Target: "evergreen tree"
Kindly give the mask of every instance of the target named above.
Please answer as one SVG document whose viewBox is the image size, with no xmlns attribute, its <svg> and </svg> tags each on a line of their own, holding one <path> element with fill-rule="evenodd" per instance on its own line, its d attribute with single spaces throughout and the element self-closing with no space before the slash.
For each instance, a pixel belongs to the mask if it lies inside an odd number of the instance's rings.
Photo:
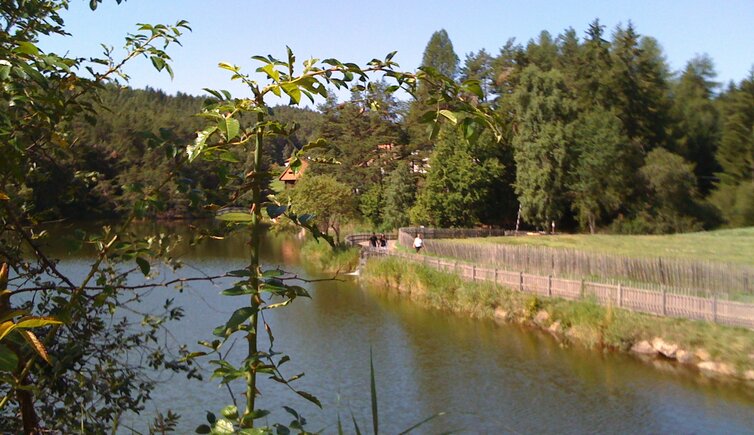
<svg viewBox="0 0 754 435">
<path fill-rule="evenodd" d="M 667 66 L 657 42 L 653 38 L 640 37 L 630 21 L 626 28 L 618 27 L 613 38 L 611 57 L 611 75 L 608 83 L 614 98 L 608 107 L 614 110 L 623 123 L 624 130 L 630 139 L 647 151 L 659 146 L 667 146 L 667 128 L 669 124 L 669 89 L 667 81 L 669 74 Z"/>
<path fill-rule="evenodd" d="M 409 211 L 416 201 L 416 180 L 409 165 L 404 162 L 400 164 L 390 174 L 387 179 L 384 194 L 384 203 L 383 220 L 385 227 L 393 229 L 402 227 L 410 224 Z"/>
<path fill-rule="evenodd" d="M 430 167 L 425 184 L 419 194 L 416 205 L 411 209 L 411 220 L 415 223 L 443 227 L 467 227 L 479 223 L 479 211 L 490 198 L 491 187 L 500 176 L 503 168 L 496 159 L 481 160 L 474 154 L 472 145 L 465 141 L 455 129 L 445 127 L 441 130 L 436 147 L 430 160 Z"/>
<path fill-rule="evenodd" d="M 571 206 L 582 228 L 588 227 L 591 233 L 595 233 L 597 225 L 603 218 L 614 214 L 619 210 L 631 189 L 632 178 L 628 158 L 628 139 L 622 134 L 620 120 L 612 113 L 602 110 L 595 110 L 582 114 L 574 125 L 574 142 L 576 154 L 569 178 L 569 191 L 572 202 Z"/>
<path fill-rule="evenodd" d="M 548 71 L 554 67 L 557 61 L 558 55 L 558 47 L 556 43 L 549 32 L 543 30 L 536 41 L 532 40 L 529 41 L 526 48 L 526 55 L 529 63 L 537 66 L 544 71 Z"/>
<path fill-rule="evenodd" d="M 409 108 L 405 122 L 406 128 L 410 137 L 410 151 L 418 151 L 420 159 L 426 156 L 433 145 L 429 139 L 428 125 L 421 122 L 421 117 L 429 110 L 435 108 L 428 103 L 432 93 L 428 83 L 420 81 L 414 99 Z M 453 48 L 453 45 L 446 31 L 442 29 L 433 33 L 424 51 L 421 66 L 431 68 L 451 78 L 455 78 L 457 74 L 459 59 Z"/>
<path fill-rule="evenodd" d="M 494 89 L 494 81 L 492 65 L 493 58 L 483 49 L 476 53 L 467 53 L 463 66 L 460 71 L 460 79 L 462 82 L 468 80 L 478 80 L 485 96 L 483 100 L 490 100 L 490 94 Z"/>
<path fill-rule="evenodd" d="M 719 113 L 713 100 L 715 88 L 719 85 L 713 80 L 716 75 L 712 61 L 707 55 L 698 56 L 687 63 L 686 67 L 674 89 L 673 116 L 676 121 L 674 146 L 673 150 L 687 160 L 695 163 L 695 173 L 699 181 L 699 188 L 702 194 L 706 194 L 711 189 L 713 176 L 720 169 L 715 159 L 715 154 L 720 138 L 720 124 Z"/>
<path fill-rule="evenodd" d="M 728 92 L 723 101 L 723 125 L 720 145 L 717 151 L 717 159 L 723 170 L 718 174 L 720 181 L 712 197 L 712 201 L 720 210 L 726 221 L 733 226 L 745 226 L 754 225 L 754 67 L 747 78 Z"/>
<path fill-rule="evenodd" d="M 520 83 L 513 97 L 516 116 L 516 133 L 513 140 L 516 169 L 516 182 L 515 187 L 524 220 L 549 229 L 551 221 L 558 221 L 567 209 L 565 184 L 572 138 L 571 123 L 575 115 L 573 100 L 565 84 L 562 74 L 556 70 L 545 72 L 533 65 L 523 71 Z"/>
<path fill-rule="evenodd" d="M 459 58 L 455 52 L 451 41 L 446 30 L 442 29 L 433 33 L 424 51 L 421 65 L 424 67 L 430 67 L 450 78 L 455 78 L 458 71 Z"/>
</svg>

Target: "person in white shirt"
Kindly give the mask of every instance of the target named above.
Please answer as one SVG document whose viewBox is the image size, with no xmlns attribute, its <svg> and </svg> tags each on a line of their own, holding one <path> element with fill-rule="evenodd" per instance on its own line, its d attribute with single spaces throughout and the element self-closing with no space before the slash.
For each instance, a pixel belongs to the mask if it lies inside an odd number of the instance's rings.
<svg viewBox="0 0 754 435">
<path fill-rule="evenodd" d="M 420 234 L 417 234 L 416 239 L 415 237 L 413 245 L 416 250 L 416 253 L 419 253 L 423 246 L 423 241 Z"/>
</svg>

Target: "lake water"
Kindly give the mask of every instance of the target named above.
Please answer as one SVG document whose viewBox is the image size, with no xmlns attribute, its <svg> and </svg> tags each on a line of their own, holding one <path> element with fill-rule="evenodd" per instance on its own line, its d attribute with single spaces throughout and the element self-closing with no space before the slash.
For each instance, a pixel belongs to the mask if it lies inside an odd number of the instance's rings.
<svg viewBox="0 0 754 435">
<path fill-rule="evenodd" d="M 423 308 L 397 296 L 359 286 L 358 278 L 346 276 L 341 280 L 306 284 L 313 298 L 300 298 L 288 307 L 265 314 L 276 338 L 275 348 L 291 356 L 291 361 L 283 366 L 287 375 L 306 372 L 296 386 L 317 396 L 324 406 L 321 410 L 278 384 L 267 382 L 261 383 L 260 407 L 273 411 L 268 423 L 291 420 L 280 410 L 283 405 L 293 406 L 308 419 L 308 430 L 336 434 L 339 415 L 347 432 L 353 433 L 352 417 L 364 432 L 371 432 L 370 395 L 370 349 L 375 367 L 381 433 L 397 433 L 439 412 L 447 413 L 418 428 L 416 433 L 464 432 L 476 433 L 754 433 L 754 388 L 736 384 L 725 384 L 668 364 L 657 368 L 628 356 L 570 347 L 564 349 L 552 337 L 512 325 L 502 325 Z M 158 289 L 149 294 L 143 307 L 161 306 L 166 298 L 174 298 L 185 310 L 186 318 L 170 327 L 177 343 L 187 343 L 192 350 L 200 350 L 197 340 L 212 339 L 211 329 L 224 323 L 236 308 L 247 305 L 246 297 L 219 296 L 229 282 L 193 284 L 180 292 L 174 289 Z M 204 422 L 207 409 L 216 412 L 230 402 L 228 391 L 209 378 L 210 370 L 205 361 L 205 381 L 188 380 L 180 376 L 166 377 L 142 416 L 132 416 L 125 422 L 144 433 L 156 410 L 165 411 L 169 408 L 181 415 L 178 433 L 188 433 Z M 247 256 L 242 238 L 210 242 L 185 253 L 183 276 L 213 275 L 244 267 Z M 311 277 L 322 277 L 302 265 L 299 255 L 300 241 L 292 236 L 268 236 L 264 241 L 264 262 L 268 265 L 280 264 L 288 271 Z M 62 263 L 67 270 L 76 271 L 88 263 L 82 259 L 69 258 Z M 238 337 L 231 356 L 240 360 L 246 346 Z M 131 433 L 123 427 L 119 433 Z"/>
</svg>

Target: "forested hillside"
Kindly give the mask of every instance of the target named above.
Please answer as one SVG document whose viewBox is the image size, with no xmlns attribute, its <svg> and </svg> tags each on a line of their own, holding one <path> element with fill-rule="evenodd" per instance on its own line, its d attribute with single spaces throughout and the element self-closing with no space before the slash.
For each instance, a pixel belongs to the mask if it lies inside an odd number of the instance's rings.
<svg viewBox="0 0 754 435">
<path fill-rule="evenodd" d="M 141 186 L 149 186 L 162 179 L 172 160 L 184 151 L 185 146 L 193 141 L 203 121 L 195 115 L 200 112 L 203 98 L 179 93 L 173 96 L 154 89 L 138 90 L 110 85 L 99 92 L 99 99 L 94 104 L 102 109 L 97 118 L 88 119 L 83 116 L 72 125 L 70 149 L 72 153 L 54 161 L 47 170 L 37 172 L 43 176 L 28 182 L 38 208 L 46 211 L 46 219 L 116 217 L 122 213 L 124 204 L 129 204 Z M 217 189 L 219 178 L 243 172 L 245 156 L 236 156 L 236 161 L 221 164 L 204 162 L 180 166 L 180 173 L 169 182 L 172 195 L 161 198 L 159 217 L 176 217 L 201 216 L 204 212 L 195 206 L 202 197 L 214 203 L 223 204 L 230 202 L 228 193 Z M 275 109 L 276 117 L 285 122 L 297 122 L 302 127 L 288 140 L 271 140 L 266 143 L 266 156 L 271 156 L 269 165 L 283 165 L 293 146 L 301 146 L 313 137 L 320 124 L 318 112 L 283 106 Z"/>
<path fill-rule="evenodd" d="M 355 212 L 376 227 L 389 228 L 410 223 L 443 226 L 490 225 L 512 227 L 520 213 L 522 226 L 531 228 L 640 233 L 682 232 L 722 226 L 754 226 L 754 72 L 739 83 L 717 84 L 713 60 L 703 54 L 689 60 L 682 71 L 670 71 L 658 40 L 640 35 L 633 23 L 607 31 L 596 19 L 582 34 L 571 28 L 554 37 L 546 32 L 522 45 L 511 38 L 493 55 L 484 50 L 467 54 L 461 63 L 445 30 L 434 33 L 425 50 L 423 64 L 459 81 L 478 80 L 483 98 L 468 96 L 495 106 L 504 138 L 497 142 L 490 134 L 460 134 L 445 127 L 432 137 L 426 126 L 426 111 L 438 109 L 431 85 L 420 83 L 413 100 L 399 102 L 382 84 L 367 91 L 354 91 L 347 102 L 332 98 L 313 111 L 283 106 L 275 108 L 276 119 L 301 126 L 289 140 L 275 139 L 266 142 L 269 164 L 282 165 L 293 149 L 321 135 L 331 146 L 314 154 L 316 162 L 310 176 L 331 175 L 355 192 Z M 194 140 L 202 98 L 179 94 L 174 97 L 153 89 L 139 90 L 110 86 L 101 94 L 102 105 L 108 108 L 93 125 L 82 118 L 73 128 L 73 157 L 59 162 L 47 178 L 29 181 L 40 209 L 57 211 L 49 217 L 97 217 L 118 215 L 124 197 L 159 174 L 173 156 L 152 144 L 172 138 L 180 147 Z M 243 173 L 245 156 L 235 156 L 230 167 L 203 162 L 184 167 L 172 190 L 177 194 L 164 198 L 164 216 L 197 215 L 191 200 L 202 196 L 219 205 L 235 201 L 217 187 L 219 178 Z"/>
</svg>

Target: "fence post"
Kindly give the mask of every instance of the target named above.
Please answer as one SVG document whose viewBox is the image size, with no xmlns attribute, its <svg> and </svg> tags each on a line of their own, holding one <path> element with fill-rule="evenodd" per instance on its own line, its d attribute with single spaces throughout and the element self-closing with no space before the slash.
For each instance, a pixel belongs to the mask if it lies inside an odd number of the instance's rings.
<svg viewBox="0 0 754 435">
<path fill-rule="evenodd" d="M 476 266 L 474 265 L 472 265 L 472 281 L 476 281 Z"/>
<path fill-rule="evenodd" d="M 496 267 L 494 270 L 494 282 L 496 286 L 498 283 L 498 270 Z"/>
<path fill-rule="evenodd" d="M 522 292 L 524 291 L 523 280 L 523 272 L 520 272 L 519 274 L 520 288 L 520 292 Z"/>
<path fill-rule="evenodd" d="M 748 293 L 749 291 L 749 277 L 748 272 L 744 272 L 743 277 L 743 283 L 744 293 Z"/>
<path fill-rule="evenodd" d="M 583 299 L 584 298 L 585 286 L 585 280 L 582 278 L 581 280 L 580 293 L 579 299 Z"/>
<path fill-rule="evenodd" d="M 619 283 L 618 286 L 618 306 L 621 307 L 622 307 L 622 300 L 623 290 L 622 283 Z"/>
<path fill-rule="evenodd" d="M 458 260 L 455 260 L 454 263 L 454 272 L 457 273 L 458 271 Z"/>
<path fill-rule="evenodd" d="M 547 290 L 548 294 L 548 297 L 552 297 L 552 275 L 548 275 L 548 286 Z"/>
<path fill-rule="evenodd" d="M 714 293 L 713 296 L 713 322 L 716 323 L 717 323 L 718 319 L 717 318 L 717 293 Z"/>
<path fill-rule="evenodd" d="M 667 293 L 666 288 L 665 286 L 661 286 L 662 292 L 662 315 L 665 316 L 667 315 L 666 302 L 666 295 Z"/>
</svg>

